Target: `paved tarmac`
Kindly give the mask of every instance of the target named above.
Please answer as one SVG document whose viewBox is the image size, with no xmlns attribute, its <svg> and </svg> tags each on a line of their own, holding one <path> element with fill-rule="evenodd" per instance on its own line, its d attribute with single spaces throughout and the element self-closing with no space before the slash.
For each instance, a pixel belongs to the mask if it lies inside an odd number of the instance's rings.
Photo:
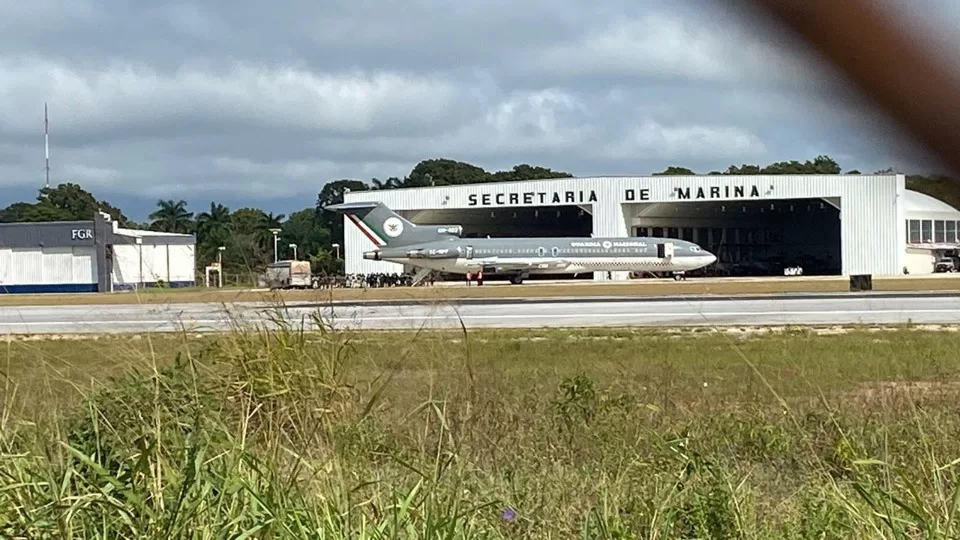
<svg viewBox="0 0 960 540">
<path fill-rule="evenodd" d="M 277 318 L 315 328 L 314 317 L 318 317 L 335 328 L 374 329 L 458 328 L 461 323 L 469 328 L 652 326 L 774 325 L 895 324 L 911 322 L 921 324 L 960 324 L 960 296 L 899 293 L 895 295 L 770 295 L 756 298 L 638 299 L 530 299 L 504 301 L 489 299 L 479 302 L 463 302 L 458 305 L 401 303 L 367 305 L 355 303 L 332 307 L 303 305 L 281 309 L 255 303 L 232 304 L 227 309 L 218 304 L 41 306 L 0 306 L 0 334 L 146 333 L 188 330 L 196 332 L 222 331 L 235 327 L 256 324 L 262 327 L 273 327 Z"/>
</svg>

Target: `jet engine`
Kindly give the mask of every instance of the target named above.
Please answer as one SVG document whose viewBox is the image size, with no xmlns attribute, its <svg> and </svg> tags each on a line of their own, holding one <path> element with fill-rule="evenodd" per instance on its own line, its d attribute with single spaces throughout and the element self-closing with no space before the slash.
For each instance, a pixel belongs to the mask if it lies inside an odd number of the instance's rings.
<svg viewBox="0 0 960 540">
<path fill-rule="evenodd" d="M 381 253 L 378 249 L 373 251 L 368 251 L 363 253 L 363 258 L 367 260 L 381 260 Z"/>
</svg>

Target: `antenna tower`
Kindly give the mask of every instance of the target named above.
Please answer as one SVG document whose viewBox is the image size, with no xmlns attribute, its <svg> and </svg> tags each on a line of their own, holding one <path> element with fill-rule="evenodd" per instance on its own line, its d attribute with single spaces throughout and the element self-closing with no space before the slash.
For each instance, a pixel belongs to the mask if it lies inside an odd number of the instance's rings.
<svg viewBox="0 0 960 540">
<path fill-rule="evenodd" d="M 47 102 L 44 103 L 44 121 L 45 143 L 45 187 L 49 189 L 50 185 L 49 142 L 49 134 L 48 113 Z"/>
</svg>

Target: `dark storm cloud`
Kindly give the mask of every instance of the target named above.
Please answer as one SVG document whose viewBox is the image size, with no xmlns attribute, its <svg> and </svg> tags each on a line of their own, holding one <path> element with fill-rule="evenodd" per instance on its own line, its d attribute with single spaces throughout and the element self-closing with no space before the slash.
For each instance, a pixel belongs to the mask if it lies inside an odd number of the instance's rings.
<svg viewBox="0 0 960 540">
<path fill-rule="evenodd" d="M 705 172 L 732 164 L 811 158 L 817 153 L 830 153 L 847 168 L 876 169 L 911 159 L 911 153 L 890 142 L 885 125 L 870 118 L 872 111 L 842 93 L 845 87 L 813 60 L 791 52 L 770 33 L 705 0 L 588 3 L 554 0 L 461 2 L 360 0 L 317 2 L 291 0 L 266 3 L 249 0 L 151 3 L 115 0 L 44 0 L 29 2 L 0 1 L 0 20 L 8 21 L 0 41 L 0 186 L 36 186 L 43 159 L 42 102 L 50 101 L 54 181 L 76 181 L 104 196 L 154 197 L 284 199 L 302 196 L 308 205 L 324 182 L 334 179 L 402 176 L 422 158 L 450 157 L 497 169 L 525 161 L 582 174 L 648 173 L 670 165 L 686 165 Z M 939 24 L 956 19 L 957 9 L 940 0 Z"/>
</svg>

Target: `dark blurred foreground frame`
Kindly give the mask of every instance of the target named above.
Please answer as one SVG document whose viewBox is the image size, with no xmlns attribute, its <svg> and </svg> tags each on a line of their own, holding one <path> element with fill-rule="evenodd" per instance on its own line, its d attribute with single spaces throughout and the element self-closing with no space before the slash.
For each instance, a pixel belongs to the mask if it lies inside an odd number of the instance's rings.
<svg viewBox="0 0 960 540">
<path fill-rule="evenodd" d="M 955 174 L 960 174 L 960 107 L 956 106 L 960 91 L 960 83 L 954 66 L 937 57 L 923 42 L 923 34 L 868 0 L 733 0 L 794 33 L 817 55 L 828 61 L 860 91 L 885 111 L 905 130 Z"/>
</svg>

